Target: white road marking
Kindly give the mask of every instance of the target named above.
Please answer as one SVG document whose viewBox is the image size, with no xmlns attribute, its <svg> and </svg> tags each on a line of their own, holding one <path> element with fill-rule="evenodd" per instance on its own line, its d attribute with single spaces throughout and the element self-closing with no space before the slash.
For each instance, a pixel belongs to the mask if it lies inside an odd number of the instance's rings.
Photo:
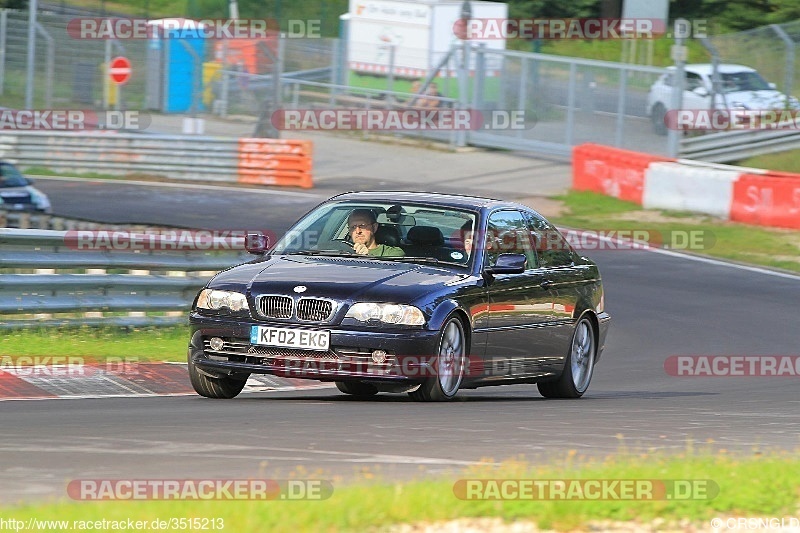
<svg viewBox="0 0 800 533">
<path fill-rule="evenodd" d="M 800 281 L 800 275 L 777 271 L 761 267 L 733 263 L 722 260 L 690 254 L 667 250 L 641 243 L 636 243 L 636 249 L 678 258 L 737 269 L 751 272 Z M 604 236 L 598 235 L 591 230 L 584 230 L 572 228 L 563 228 L 578 232 L 585 232 L 589 237 L 607 242 L 630 247 L 635 242 L 629 239 L 612 238 Z"/>
</svg>

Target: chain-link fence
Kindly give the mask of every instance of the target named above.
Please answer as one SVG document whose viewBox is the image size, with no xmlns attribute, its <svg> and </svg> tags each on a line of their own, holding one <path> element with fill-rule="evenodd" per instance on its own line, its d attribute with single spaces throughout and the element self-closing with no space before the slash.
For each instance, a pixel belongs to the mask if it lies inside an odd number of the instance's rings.
<svg viewBox="0 0 800 533">
<path fill-rule="evenodd" d="M 255 134 L 278 135 L 270 130 L 270 116 L 280 108 L 365 108 L 398 109 L 417 106 L 423 98 L 445 107 L 493 112 L 524 111 L 524 127 L 486 127 L 461 133 L 395 132 L 401 134 L 441 138 L 453 143 L 568 154 L 572 146 L 589 141 L 657 154 L 668 153 L 666 138 L 655 133 L 647 107 L 648 92 L 664 68 L 510 51 L 450 39 L 450 46 L 433 52 L 416 44 L 389 39 L 369 43 L 327 38 L 279 38 L 278 34 L 249 39 L 169 38 L 157 30 L 149 38 L 120 40 L 80 39 L 69 29 L 77 16 L 38 13 L 34 84 L 27 85 L 28 13 L 3 9 L 0 24 L 0 106 L 23 109 L 30 90 L 34 108 L 45 109 L 127 109 L 191 115 L 206 113 L 222 116 L 238 115 L 259 119 Z M 753 66 L 785 92 L 793 93 L 800 59 L 793 49 L 800 40 L 800 21 L 710 39 L 723 61 Z M 129 81 L 120 87 L 109 81 L 108 62 L 119 55 L 129 59 L 132 67 Z"/>
<path fill-rule="evenodd" d="M 800 72 L 800 36 L 800 19 L 792 22 L 772 25 L 736 33 L 714 36 L 709 39 L 718 53 L 722 63 L 740 64 L 757 69 L 766 80 L 776 84 L 779 90 L 789 95 L 800 94 L 800 87 L 797 77 Z"/>
</svg>

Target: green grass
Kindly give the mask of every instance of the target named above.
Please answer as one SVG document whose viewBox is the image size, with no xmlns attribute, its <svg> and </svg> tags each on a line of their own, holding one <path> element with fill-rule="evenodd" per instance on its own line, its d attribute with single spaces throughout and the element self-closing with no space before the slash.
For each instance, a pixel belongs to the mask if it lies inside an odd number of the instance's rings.
<svg viewBox="0 0 800 533">
<path fill-rule="evenodd" d="M 752 157 L 741 161 L 738 164 L 742 166 L 753 168 L 759 168 L 779 171 L 800 173 L 800 150 L 791 150 L 772 154 L 764 155 Z"/>
<path fill-rule="evenodd" d="M 689 450 L 672 457 L 646 452 L 635 454 L 622 451 L 601 461 L 578 456 L 575 450 L 567 451 L 565 457 L 539 466 L 517 460 L 504 462 L 500 467 L 475 466 L 451 478 L 392 483 L 368 473 L 346 485 L 341 478 L 328 478 L 318 473 L 299 471 L 290 476 L 299 479 L 332 479 L 334 490 L 331 498 L 320 501 L 153 501 L 87 502 L 62 501 L 4 508 L 3 517 L 71 520 L 152 520 L 156 518 L 183 517 L 223 518 L 226 531 L 248 532 L 267 531 L 360 531 L 382 529 L 394 524 L 443 521 L 466 517 L 499 517 L 507 521 L 530 521 L 543 528 L 566 530 L 585 527 L 591 521 L 632 521 L 646 524 L 658 518 L 669 524 L 690 522 L 705 526 L 712 517 L 749 516 L 796 516 L 800 497 L 800 462 L 790 453 L 732 457 L 721 449 L 714 453 Z M 708 480 L 720 488 L 716 497 L 685 500 L 667 499 L 651 501 L 610 500 L 517 500 L 503 501 L 459 499 L 454 493 L 454 482 L 458 479 L 532 479 Z M 265 478 L 263 471 L 254 467 L 253 478 Z"/>
<path fill-rule="evenodd" d="M 134 358 L 140 361 L 185 361 L 190 332 L 188 326 L 154 327 L 61 327 L 32 329 L 6 330 L 0 337 L 0 356 L 22 357 L 81 357 L 91 360 L 103 361 L 109 358 Z"/>
<path fill-rule="evenodd" d="M 560 216 L 550 218 L 557 225 L 590 230 L 622 230 L 645 229 L 665 235 L 669 232 L 702 232 L 706 242 L 703 249 L 686 251 L 718 258 L 800 272 L 800 237 L 797 231 L 772 228 L 765 228 L 723 221 L 707 216 L 678 212 L 645 210 L 633 203 L 591 192 L 573 191 L 556 198 L 564 202 L 567 212 Z"/>
</svg>

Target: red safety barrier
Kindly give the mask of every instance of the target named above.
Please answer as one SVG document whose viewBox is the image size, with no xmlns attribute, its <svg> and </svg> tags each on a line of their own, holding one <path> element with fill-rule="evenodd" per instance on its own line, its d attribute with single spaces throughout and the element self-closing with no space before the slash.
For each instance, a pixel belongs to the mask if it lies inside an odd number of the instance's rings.
<svg viewBox="0 0 800 533">
<path fill-rule="evenodd" d="M 645 171 L 652 162 L 672 162 L 676 159 L 640 153 L 596 144 L 587 143 L 577 146 L 573 149 L 573 189 L 580 190 L 593 191 L 642 205 L 642 200 Z"/>
<path fill-rule="evenodd" d="M 312 141 L 254 138 L 239 139 L 239 147 L 238 182 L 250 184 L 293 186 L 304 188 L 309 188 L 313 187 L 312 176 Z"/>
<path fill-rule="evenodd" d="M 730 218 L 734 221 L 757 225 L 800 229 L 800 174 L 794 174 L 775 172 L 770 172 L 766 174 L 742 174 L 738 181 L 734 183 Z"/>
</svg>

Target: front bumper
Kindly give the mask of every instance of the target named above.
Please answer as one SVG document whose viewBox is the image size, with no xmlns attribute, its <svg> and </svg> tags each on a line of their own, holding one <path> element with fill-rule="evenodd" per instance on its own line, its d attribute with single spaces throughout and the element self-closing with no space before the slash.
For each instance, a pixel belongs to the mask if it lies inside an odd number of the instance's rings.
<svg viewBox="0 0 800 533">
<path fill-rule="evenodd" d="M 213 377 L 242 375 L 255 373 L 325 381 L 344 381 L 349 380 L 403 383 L 417 383 L 433 375 L 435 355 L 438 348 L 439 332 L 419 329 L 385 331 L 365 328 L 360 330 L 292 324 L 270 324 L 248 320 L 207 316 L 191 313 L 192 335 L 189 350 L 190 361 L 199 370 Z M 270 347 L 251 344 L 249 338 L 251 325 L 269 325 L 330 330 L 330 349 L 326 351 L 313 351 Z M 213 336 L 223 339 L 223 346 L 216 350 L 212 349 L 209 341 Z M 373 360 L 373 351 L 386 351 L 386 361 Z"/>
<path fill-rule="evenodd" d="M 604 349 L 611 320 L 610 314 L 602 312 L 597 315 L 598 323 L 598 348 L 596 356 L 596 360 L 598 361 Z"/>
</svg>

